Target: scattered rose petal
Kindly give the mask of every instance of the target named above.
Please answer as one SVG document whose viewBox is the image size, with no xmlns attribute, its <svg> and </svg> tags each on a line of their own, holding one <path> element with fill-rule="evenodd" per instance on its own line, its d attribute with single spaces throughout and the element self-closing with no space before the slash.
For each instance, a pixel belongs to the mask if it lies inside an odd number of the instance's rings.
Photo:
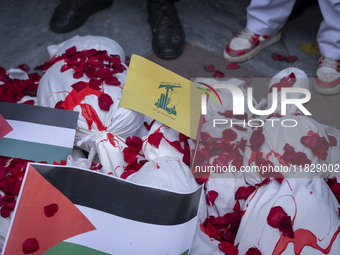
<svg viewBox="0 0 340 255">
<path fill-rule="evenodd" d="M 321 137 L 314 135 L 310 136 L 303 136 L 300 141 L 302 144 L 310 148 L 312 151 L 314 155 L 323 160 L 326 160 L 328 155 L 329 144 L 326 139 L 325 137 Z"/>
<path fill-rule="evenodd" d="M 219 245 L 218 246 L 221 251 L 228 255 L 237 255 L 238 253 L 238 248 L 231 243 L 227 241 L 226 241 L 219 243 Z"/>
<path fill-rule="evenodd" d="M 214 203 L 218 195 L 218 193 L 216 191 L 212 190 L 210 190 L 206 195 L 206 201 L 209 206 L 214 206 Z"/>
<path fill-rule="evenodd" d="M 124 161 L 130 164 L 131 163 L 133 163 L 137 161 L 137 152 L 135 148 L 133 147 L 127 147 L 123 150 L 124 160 Z"/>
<path fill-rule="evenodd" d="M 149 143 L 157 148 L 158 148 L 159 144 L 160 144 L 161 140 L 163 137 L 163 133 L 159 132 L 157 132 L 152 134 L 148 137 L 148 141 Z"/>
<path fill-rule="evenodd" d="M 128 138 L 127 136 L 126 142 L 127 146 L 131 146 L 135 148 L 138 153 L 142 148 L 143 144 L 143 142 L 140 137 L 134 136 L 129 136 Z"/>
<path fill-rule="evenodd" d="M 258 130 L 254 130 L 251 136 L 249 141 L 250 143 L 250 148 L 254 151 L 255 151 L 259 150 L 263 143 L 264 143 L 265 139 L 264 135 L 263 134 L 261 129 L 256 129 Z"/>
<path fill-rule="evenodd" d="M 84 81 L 79 81 L 79 82 L 72 84 L 74 85 L 70 86 L 78 92 L 87 87 L 88 86 L 87 83 L 83 82 Z"/>
<path fill-rule="evenodd" d="M 252 186 L 243 186 L 238 188 L 235 194 L 235 199 L 239 200 L 241 199 L 245 199 L 245 200 L 253 193 L 256 188 Z"/>
<path fill-rule="evenodd" d="M 214 72 L 215 70 L 215 66 L 213 65 L 208 65 L 204 66 L 204 69 L 208 72 Z"/>
<path fill-rule="evenodd" d="M 289 62 L 295 62 L 297 59 L 297 57 L 293 55 L 289 56 L 284 57 L 284 61 Z"/>
<path fill-rule="evenodd" d="M 283 236 L 287 236 L 291 238 L 294 238 L 294 233 L 292 228 L 291 217 L 289 216 L 285 216 L 279 221 L 278 226 L 279 230 Z"/>
<path fill-rule="evenodd" d="M 234 63 L 230 63 L 227 65 L 227 69 L 230 70 L 239 69 L 240 67 L 238 64 Z"/>
<path fill-rule="evenodd" d="M 11 211 L 6 208 L 6 206 L 2 206 L 0 210 L 0 215 L 4 218 L 6 218 L 10 216 Z"/>
<path fill-rule="evenodd" d="M 225 76 L 225 74 L 224 73 L 217 70 L 213 73 L 213 76 L 216 78 L 224 78 Z"/>
<path fill-rule="evenodd" d="M 104 82 L 108 85 L 110 85 L 117 86 L 121 84 L 117 77 L 111 76 L 104 78 Z"/>
<path fill-rule="evenodd" d="M 246 251 L 245 255 L 262 255 L 262 254 L 258 248 L 254 247 L 250 248 L 249 248 L 247 252 Z"/>
<path fill-rule="evenodd" d="M 334 195 L 340 204 L 340 183 L 335 183 L 331 185 L 330 188 Z"/>
<path fill-rule="evenodd" d="M 22 251 L 25 253 L 23 254 L 28 254 L 33 253 L 39 249 L 39 245 L 37 239 L 35 238 L 28 238 L 23 242 Z"/>
<path fill-rule="evenodd" d="M 83 72 L 75 72 L 73 75 L 74 80 L 75 79 L 78 79 L 82 77 L 83 77 Z"/>
<path fill-rule="evenodd" d="M 125 179 L 132 174 L 137 172 L 137 170 L 126 170 L 128 171 L 124 171 L 121 175 L 120 177 L 123 179 Z"/>
<path fill-rule="evenodd" d="M 267 223 L 274 228 L 278 228 L 279 227 L 279 223 L 283 218 L 287 216 L 287 214 L 283 209 L 281 206 L 274 206 L 276 207 L 272 207 L 268 215 L 267 219 Z"/>
<path fill-rule="evenodd" d="M 233 211 L 236 212 L 241 212 L 241 209 L 239 200 L 237 200 L 233 208 Z"/>
<path fill-rule="evenodd" d="M 337 140 L 334 136 L 328 135 L 327 134 L 330 146 L 335 146 L 333 147 L 337 146 Z"/>
<path fill-rule="evenodd" d="M 51 217 L 55 215 L 55 212 L 56 214 L 59 208 L 57 204 L 55 203 L 51 203 L 53 204 L 50 204 L 44 207 L 44 212 L 46 216 L 47 217 Z"/>
<path fill-rule="evenodd" d="M 102 94 L 98 97 L 98 103 L 101 110 L 105 111 L 109 111 L 110 107 L 113 103 L 113 100 L 112 99 L 108 94 L 104 93 Z"/>
<path fill-rule="evenodd" d="M 279 61 L 285 60 L 283 59 L 286 58 L 282 55 L 278 53 L 272 53 L 272 57 L 271 55 L 272 59 Z"/>
<path fill-rule="evenodd" d="M 98 78 L 91 78 L 89 81 L 89 87 L 90 87 L 96 90 L 100 90 L 100 86 L 102 85 L 102 79 Z"/>
<path fill-rule="evenodd" d="M 62 105 L 64 101 L 60 100 L 59 103 L 58 101 L 54 108 L 59 109 L 64 109 L 64 107 Z"/>
<path fill-rule="evenodd" d="M 231 129 L 226 129 L 222 132 L 222 136 L 224 140 L 229 141 L 234 141 L 237 137 L 237 133 Z"/>
<path fill-rule="evenodd" d="M 26 64 L 23 64 L 19 65 L 16 67 L 26 72 L 28 72 L 30 69 L 28 65 Z"/>
</svg>

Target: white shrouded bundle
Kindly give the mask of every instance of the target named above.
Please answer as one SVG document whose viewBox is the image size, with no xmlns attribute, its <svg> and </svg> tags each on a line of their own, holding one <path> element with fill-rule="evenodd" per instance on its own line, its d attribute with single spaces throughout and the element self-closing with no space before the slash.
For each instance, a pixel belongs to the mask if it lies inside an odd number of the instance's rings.
<svg viewBox="0 0 340 255">
<path fill-rule="evenodd" d="M 328 254 L 334 255 L 339 254 L 340 246 L 340 239 L 338 235 L 340 229 L 339 204 L 332 192 L 323 179 L 310 177 L 311 178 L 303 178 L 302 177 L 284 179 L 281 185 L 277 180 L 272 180 L 269 184 L 259 187 L 255 194 L 248 198 L 243 209 L 246 209 L 245 213 L 242 218 L 240 226 L 235 239 L 235 245 L 238 244 L 239 254 L 245 254 L 249 248 L 255 247 L 260 250 L 262 254 L 284 255 L 293 254 L 307 255 L 311 254 L 315 255 Z M 284 230 L 291 225 L 294 238 L 290 238 L 288 233 Z M 326 251 L 329 247 L 329 253 Z"/>
<path fill-rule="evenodd" d="M 89 159 L 93 159 L 97 152 L 95 145 L 96 141 L 108 132 L 124 138 L 135 134 L 135 133 L 143 123 L 144 115 L 128 109 L 119 107 L 120 98 L 127 72 L 127 67 L 124 63 L 125 56 L 123 50 L 118 43 L 108 38 L 96 36 L 76 36 L 58 45 L 53 45 L 48 48 L 53 65 L 49 68 L 43 76 L 40 82 L 37 95 L 38 99 L 38 105 L 48 107 L 54 107 L 63 102 L 62 108 L 79 112 L 75 142 L 75 145 L 85 150 L 90 152 Z M 100 53 L 106 52 L 100 56 L 97 55 L 88 57 L 85 67 L 77 76 L 78 69 L 67 67 L 67 60 L 63 59 L 57 61 L 53 61 L 64 54 L 74 46 L 77 52 L 86 50 L 88 51 L 94 49 Z M 101 59 L 101 63 L 107 65 L 101 70 L 105 72 L 111 72 L 109 78 L 114 79 L 113 84 L 102 77 L 95 76 L 90 79 L 88 73 L 91 67 L 93 72 L 97 72 L 102 66 L 90 65 Z M 105 54 L 110 56 L 118 67 L 118 71 L 113 68 L 109 61 L 101 58 Z M 91 87 L 92 80 L 101 82 Z M 82 56 L 72 61 L 82 61 Z"/>
</svg>

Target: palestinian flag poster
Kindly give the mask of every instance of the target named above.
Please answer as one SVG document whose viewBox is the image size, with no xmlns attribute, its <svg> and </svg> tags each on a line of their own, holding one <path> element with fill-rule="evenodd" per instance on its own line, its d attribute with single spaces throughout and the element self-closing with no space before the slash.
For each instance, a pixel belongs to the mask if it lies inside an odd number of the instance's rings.
<svg viewBox="0 0 340 255">
<path fill-rule="evenodd" d="M 69 111 L 51 108 L 22 104 L 0 102 L 0 113 L 12 129 L 4 137 L 0 139 L 0 155 L 8 157 L 37 161 L 42 161 L 50 163 L 54 161 L 66 160 L 68 155 L 72 154 L 77 122 L 79 113 L 74 111 Z"/>
<path fill-rule="evenodd" d="M 62 255 L 75 254 L 90 255 L 115 254 L 119 255 L 142 254 L 154 255 L 167 254 L 180 255 L 189 254 L 196 227 L 199 202 L 201 194 L 201 187 L 192 193 L 181 194 L 134 184 L 125 180 L 84 169 L 72 167 L 40 164 L 35 163 L 28 165 L 18 201 L 2 253 L 2 255 L 21 254 L 33 254 Z"/>
</svg>

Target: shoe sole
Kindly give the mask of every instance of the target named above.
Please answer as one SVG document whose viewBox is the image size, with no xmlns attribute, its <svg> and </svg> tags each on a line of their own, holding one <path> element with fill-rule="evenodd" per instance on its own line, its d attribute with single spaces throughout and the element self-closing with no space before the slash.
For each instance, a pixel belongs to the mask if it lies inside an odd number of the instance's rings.
<svg viewBox="0 0 340 255">
<path fill-rule="evenodd" d="M 227 54 L 226 50 L 224 50 L 223 55 L 223 57 L 227 60 L 231 62 L 242 62 L 250 59 L 256 56 L 259 52 L 261 50 L 264 48 L 269 46 L 277 42 L 281 39 L 281 33 L 279 32 L 271 37 L 249 52 L 243 55 L 234 57 Z"/>
<path fill-rule="evenodd" d="M 314 88 L 317 93 L 324 95 L 334 95 L 340 93 L 340 84 L 339 84 L 336 86 L 332 88 L 327 88 L 321 87 L 316 83 L 316 79 L 314 82 Z"/>
<path fill-rule="evenodd" d="M 98 7 L 89 9 L 84 12 L 87 14 L 82 17 L 76 22 L 71 25 L 61 29 L 59 28 L 54 27 L 50 25 L 50 29 L 52 32 L 59 33 L 65 33 L 70 32 L 84 25 L 89 16 L 90 16 L 95 13 L 105 9 L 112 5 L 113 1 L 111 2 L 106 4 Z"/>
</svg>

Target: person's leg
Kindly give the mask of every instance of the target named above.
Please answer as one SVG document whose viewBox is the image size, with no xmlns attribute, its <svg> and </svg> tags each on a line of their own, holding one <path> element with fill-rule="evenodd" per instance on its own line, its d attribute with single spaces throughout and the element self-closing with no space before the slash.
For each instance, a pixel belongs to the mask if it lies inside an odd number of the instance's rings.
<svg viewBox="0 0 340 255">
<path fill-rule="evenodd" d="M 166 59 L 173 59 L 179 57 L 183 51 L 185 44 L 185 36 L 183 28 L 181 22 L 178 17 L 177 12 L 175 5 L 175 0 L 147 0 L 148 16 L 148 20 L 152 30 L 152 46 L 153 50 L 158 57 Z"/>
<path fill-rule="evenodd" d="M 78 28 L 83 25 L 86 21 L 88 17 L 94 13 L 104 9 L 108 7 L 112 4 L 113 0 L 61 0 L 59 4 L 55 9 L 49 24 L 51 31 L 58 33 L 63 33 L 70 32 Z"/>
<path fill-rule="evenodd" d="M 283 27 L 291 12 L 294 6 L 295 0 L 252 0 L 250 4 L 247 9 L 247 28 L 251 31 L 257 34 L 264 35 L 271 35 L 279 31 Z"/>
<path fill-rule="evenodd" d="M 317 39 L 322 57 L 320 59 L 318 68 L 316 72 L 316 78 L 315 87 L 316 91 L 322 94 L 334 94 L 340 92 L 340 21 L 340 0 L 319 0 L 319 5 L 324 19 L 320 26 Z"/>
<path fill-rule="evenodd" d="M 261 49 L 279 41 L 281 37 L 279 30 L 283 27 L 291 12 L 295 2 L 295 0 L 252 0 L 247 9 L 247 26 L 240 33 L 233 37 L 226 47 L 223 54 L 224 58 L 233 62 L 241 62 L 255 57 Z"/>
</svg>

